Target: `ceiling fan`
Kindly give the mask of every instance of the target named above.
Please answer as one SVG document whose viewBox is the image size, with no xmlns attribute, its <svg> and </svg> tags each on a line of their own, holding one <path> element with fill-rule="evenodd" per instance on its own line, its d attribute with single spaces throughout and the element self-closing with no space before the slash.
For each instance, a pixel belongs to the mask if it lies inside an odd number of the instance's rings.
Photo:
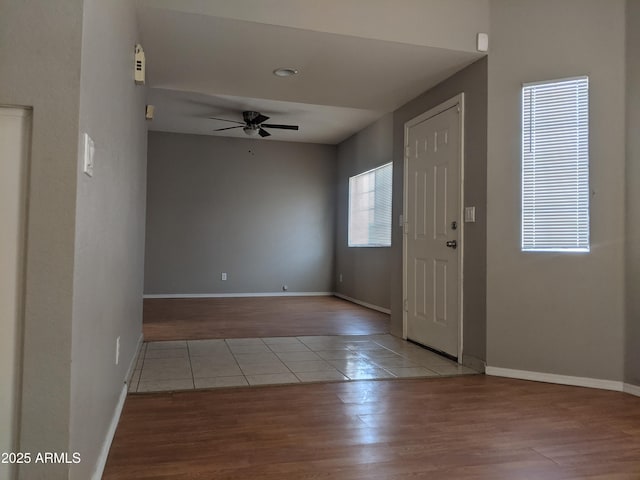
<svg viewBox="0 0 640 480">
<path fill-rule="evenodd" d="M 245 134 L 252 136 L 259 135 L 262 137 L 267 137 L 272 135 L 262 127 L 270 128 L 292 130 L 297 130 L 300 128 L 296 125 L 269 124 L 263 123 L 270 118 L 258 112 L 254 111 L 242 111 L 244 122 L 230 120 L 214 117 L 208 117 L 211 119 L 219 120 L 234 123 L 238 123 L 239 125 L 231 127 L 221 128 L 213 131 L 220 131 L 239 128 L 242 128 Z"/>
</svg>

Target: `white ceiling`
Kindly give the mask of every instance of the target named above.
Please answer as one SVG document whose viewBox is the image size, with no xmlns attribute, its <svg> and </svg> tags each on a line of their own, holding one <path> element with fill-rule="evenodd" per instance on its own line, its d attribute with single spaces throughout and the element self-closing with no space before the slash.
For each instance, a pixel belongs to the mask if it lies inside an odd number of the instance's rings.
<svg viewBox="0 0 640 480">
<path fill-rule="evenodd" d="M 211 132 L 215 129 L 234 126 L 235 124 L 209 119 L 215 117 L 238 121 L 242 121 L 241 111 L 256 110 L 271 118 L 267 123 L 299 125 L 300 131 L 266 129 L 273 135 L 267 139 L 316 143 L 336 144 L 354 132 L 365 127 L 381 117 L 381 112 L 341 107 L 308 104 L 222 95 L 213 96 L 191 92 L 186 92 L 154 88 L 149 91 L 148 102 L 156 107 L 156 113 L 149 129 L 157 131 L 247 138 L 241 128 L 219 132 Z"/>
<path fill-rule="evenodd" d="M 217 133 L 211 130 L 233 125 L 208 119 L 211 115 L 240 121 L 242 110 L 256 110 L 270 117 L 270 123 L 299 124 L 300 131 L 271 130 L 269 140 L 280 140 L 336 144 L 403 104 L 480 57 L 479 53 L 453 50 L 280 26 L 148 6 L 142 2 L 138 15 L 147 62 L 147 82 L 150 87 L 148 102 L 156 107 L 156 117 L 150 125 L 151 130 L 230 136 L 245 136 L 241 128 Z M 277 67 L 299 68 L 300 75 L 280 79 L 271 73 Z"/>
</svg>

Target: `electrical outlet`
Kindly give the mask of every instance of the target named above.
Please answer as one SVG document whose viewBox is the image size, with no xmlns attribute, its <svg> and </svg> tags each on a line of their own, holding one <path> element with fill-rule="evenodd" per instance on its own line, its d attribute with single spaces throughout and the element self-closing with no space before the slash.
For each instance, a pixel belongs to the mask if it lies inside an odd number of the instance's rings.
<svg viewBox="0 0 640 480">
<path fill-rule="evenodd" d="M 343 282 L 343 275 L 341 272 L 339 275 L 339 282 Z"/>
<path fill-rule="evenodd" d="M 116 340 L 116 353 L 115 364 L 117 365 L 119 364 L 120 346 L 120 336 L 118 336 Z"/>
<path fill-rule="evenodd" d="M 221 280 L 223 281 L 227 281 L 227 274 L 226 272 L 222 272 L 221 275 Z"/>
</svg>

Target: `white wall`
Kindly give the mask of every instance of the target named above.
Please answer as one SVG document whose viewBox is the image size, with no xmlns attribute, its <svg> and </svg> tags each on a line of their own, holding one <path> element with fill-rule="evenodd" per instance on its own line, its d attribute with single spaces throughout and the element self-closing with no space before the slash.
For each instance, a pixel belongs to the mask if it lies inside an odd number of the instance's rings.
<svg viewBox="0 0 640 480">
<path fill-rule="evenodd" d="M 489 57 L 488 136 L 487 360 L 489 366 L 620 381 L 623 373 L 624 311 L 624 268 L 625 78 L 625 0 L 491 0 L 491 49 Z M 569 255 L 520 252 L 520 167 L 521 83 L 587 74 L 590 78 L 590 155 L 591 205 L 591 253 Z"/>
<path fill-rule="evenodd" d="M 145 89 L 133 82 L 134 45 L 139 42 L 135 11 L 129 0 L 84 0 L 80 99 L 79 138 L 86 131 L 95 141 L 95 162 L 93 178 L 82 173 L 82 147 L 77 158 L 77 196 L 72 340 L 70 441 L 70 452 L 81 452 L 82 462 L 71 467 L 69 479 L 87 480 L 91 477 L 105 440 L 142 330 L 142 315 L 146 166 Z M 120 362 L 115 365 L 116 337 L 120 337 Z"/>
</svg>

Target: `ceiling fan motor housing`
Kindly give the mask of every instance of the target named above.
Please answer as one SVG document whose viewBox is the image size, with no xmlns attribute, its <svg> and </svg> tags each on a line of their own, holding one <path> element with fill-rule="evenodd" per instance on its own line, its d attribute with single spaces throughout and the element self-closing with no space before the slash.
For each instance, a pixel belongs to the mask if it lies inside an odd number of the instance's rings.
<svg viewBox="0 0 640 480">
<path fill-rule="evenodd" d="M 255 111 L 244 111 L 243 114 L 243 118 L 246 123 L 252 125 L 256 125 L 259 123 L 263 123 L 261 122 L 255 122 L 255 120 L 262 116 L 261 115 L 260 113 Z"/>
</svg>

